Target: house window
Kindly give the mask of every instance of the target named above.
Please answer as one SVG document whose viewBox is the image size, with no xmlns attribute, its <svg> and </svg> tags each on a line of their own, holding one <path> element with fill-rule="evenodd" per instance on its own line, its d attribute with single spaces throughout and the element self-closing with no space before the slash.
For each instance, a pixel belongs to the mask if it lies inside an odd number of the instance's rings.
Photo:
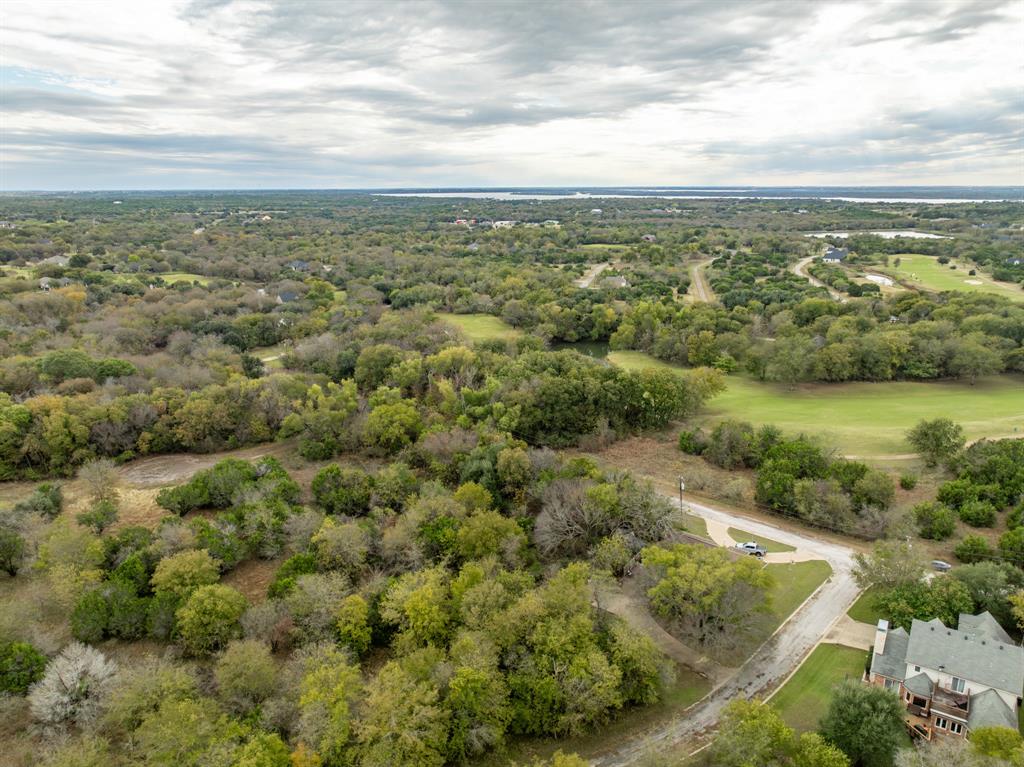
<svg viewBox="0 0 1024 767">
<path fill-rule="evenodd" d="M 921 671 L 921 667 L 919 666 L 915 666 L 915 672 L 919 672 Z"/>
<path fill-rule="evenodd" d="M 949 729 L 951 733 L 958 734 L 962 734 L 963 730 L 963 726 L 961 723 L 951 722 Z"/>
<path fill-rule="evenodd" d="M 923 708 L 927 706 L 927 702 L 925 698 L 916 696 L 914 696 L 913 701 L 913 705 L 920 708 Z"/>
<path fill-rule="evenodd" d="M 951 689 L 957 692 L 964 692 L 965 686 L 965 680 L 960 678 L 952 677 Z"/>
<path fill-rule="evenodd" d="M 898 683 L 892 679 L 884 678 L 884 685 L 885 689 L 892 689 L 898 687 Z"/>
<path fill-rule="evenodd" d="M 948 728 L 949 722 L 948 720 L 942 717 L 935 717 L 935 728 L 944 730 Z"/>
</svg>

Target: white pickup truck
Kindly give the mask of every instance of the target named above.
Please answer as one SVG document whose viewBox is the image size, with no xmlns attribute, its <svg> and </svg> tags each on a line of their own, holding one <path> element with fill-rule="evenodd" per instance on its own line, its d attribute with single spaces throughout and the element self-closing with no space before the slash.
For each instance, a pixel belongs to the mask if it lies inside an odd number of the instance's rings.
<svg viewBox="0 0 1024 767">
<path fill-rule="evenodd" d="M 736 543 L 734 548 L 750 555 L 760 558 L 764 557 L 768 553 L 766 548 L 753 541 L 747 541 L 749 542 Z"/>
</svg>

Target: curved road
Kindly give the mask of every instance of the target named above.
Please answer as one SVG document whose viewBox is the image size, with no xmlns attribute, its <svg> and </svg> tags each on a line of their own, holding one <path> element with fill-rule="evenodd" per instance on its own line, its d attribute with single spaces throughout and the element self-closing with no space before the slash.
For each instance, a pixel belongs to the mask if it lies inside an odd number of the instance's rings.
<svg viewBox="0 0 1024 767">
<path fill-rule="evenodd" d="M 812 285 L 823 288 L 827 291 L 832 298 L 841 303 L 847 302 L 847 297 L 842 294 L 811 275 L 805 268 L 818 256 L 811 255 L 800 260 L 791 267 L 791 271 L 796 275 L 810 282 Z"/>
<path fill-rule="evenodd" d="M 772 525 L 691 502 L 690 511 L 714 523 L 738 527 L 753 534 L 788 544 L 828 562 L 834 573 L 744 665 L 701 700 L 674 719 L 651 730 L 635 733 L 633 739 L 614 750 L 591 761 L 597 767 L 625 767 L 636 764 L 646 757 L 661 752 L 674 751 L 680 755 L 691 752 L 699 745 L 699 737 L 715 726 L 723 708 L 733 699 L 763 696 L 798 667 L 804 658 L 846 612 L 856 599 L 860 591 L 852 576 L 854 552 L 851 548 L 778 528 Z"/>
</svg>

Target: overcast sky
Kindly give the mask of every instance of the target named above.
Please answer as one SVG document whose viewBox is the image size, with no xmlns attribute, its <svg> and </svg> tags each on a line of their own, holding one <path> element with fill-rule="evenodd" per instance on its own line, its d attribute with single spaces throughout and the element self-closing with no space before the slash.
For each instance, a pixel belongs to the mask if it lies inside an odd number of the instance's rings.
<svg viewBox="0 0 1024 767">
<path fill-rule="evenodd" d="M 471 185 L 1024 184 L 1024 1 L 899 0 L 883 2 L 599 2 L 456 2 L 197 0 L 191 2 L 4 0 L 0 13 L 0 82 L 2 101 L 0 189 L 233 188 L 439 186 Z"/>
</svg>

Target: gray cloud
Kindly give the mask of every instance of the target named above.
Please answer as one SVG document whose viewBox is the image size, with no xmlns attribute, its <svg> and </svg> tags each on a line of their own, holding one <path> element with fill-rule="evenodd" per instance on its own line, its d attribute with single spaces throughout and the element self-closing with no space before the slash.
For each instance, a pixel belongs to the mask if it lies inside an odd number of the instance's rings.
<svg viewBox="0 0 1024 767">
<path fill-rule="evenodd" d="M 308 183 L 347 180 L 406 185 L 423 178 L 429 183 L 612 183 L 625 178 L 600 176 L 602 166 L 636 173 L 638 181 L 689 172 L 713 179 L 725 168 L 738 179 L 815 171 L 839 174 L 899 167 L 944 167 L 955 159 L 967 169 L 996 157 L 1019 158 L 1024 139 L 1020 70 L 1024 58 L 993 60 L 971 95 L 959 92 L 944 105 L 885 98 L 885 56 L 897 57 L 891 82 L 906 89 L 924 81 L 942 89 L 942 75 L 930 72 L 936 57 L 977 67 L 977 35 L 1022 32 L 1019 0 L 800 3 L 784 0 L 541 3 L 536 0 L 347 0 L 343 5 L 307 0 L 244 5 L 228 0 L 193 0 L 176 19 L 186 30 L 160 44 L 160 28 L 143 35 L 117 34 L 99 24 L 41 25 L 20 17 L 7 25 L 7 56 L 28 69 L 52 66 L 60 89 L 5 83 L 1 94 L 6 123 L 1 147 L 4 185 L 32 187 L 63 177 L 65 186 L 89 186 L 92 173 L 164 183 L 177 172 L 186 179 L 218 174 L 223 179 L 307 179 Z M 829 87 L 815 80 L 825 64 L 836 77 L 865 66 L 874 51 L 883 66 L 860 76 L 877 102 L 865 107 L 856 88 L 832 95 L 820 106 L 803 89 Z M 850 109 L 846 125 L 815 132 L 806 125 L 821 112 Z M 84 60 L 123 62 L 115 75 L 78 70 Z M 31 48 L 42 27 L 62 45 L 57 64 L 43 45 Z M 861 15 L 846 28 L 830 29 L 826 19 L 843 18 L 853 8 Z M 772 101 L 781 94 L 800 105 L 787 115 Z M 543 176 L 506 177 L 510 171 Z"/>
</svg>

